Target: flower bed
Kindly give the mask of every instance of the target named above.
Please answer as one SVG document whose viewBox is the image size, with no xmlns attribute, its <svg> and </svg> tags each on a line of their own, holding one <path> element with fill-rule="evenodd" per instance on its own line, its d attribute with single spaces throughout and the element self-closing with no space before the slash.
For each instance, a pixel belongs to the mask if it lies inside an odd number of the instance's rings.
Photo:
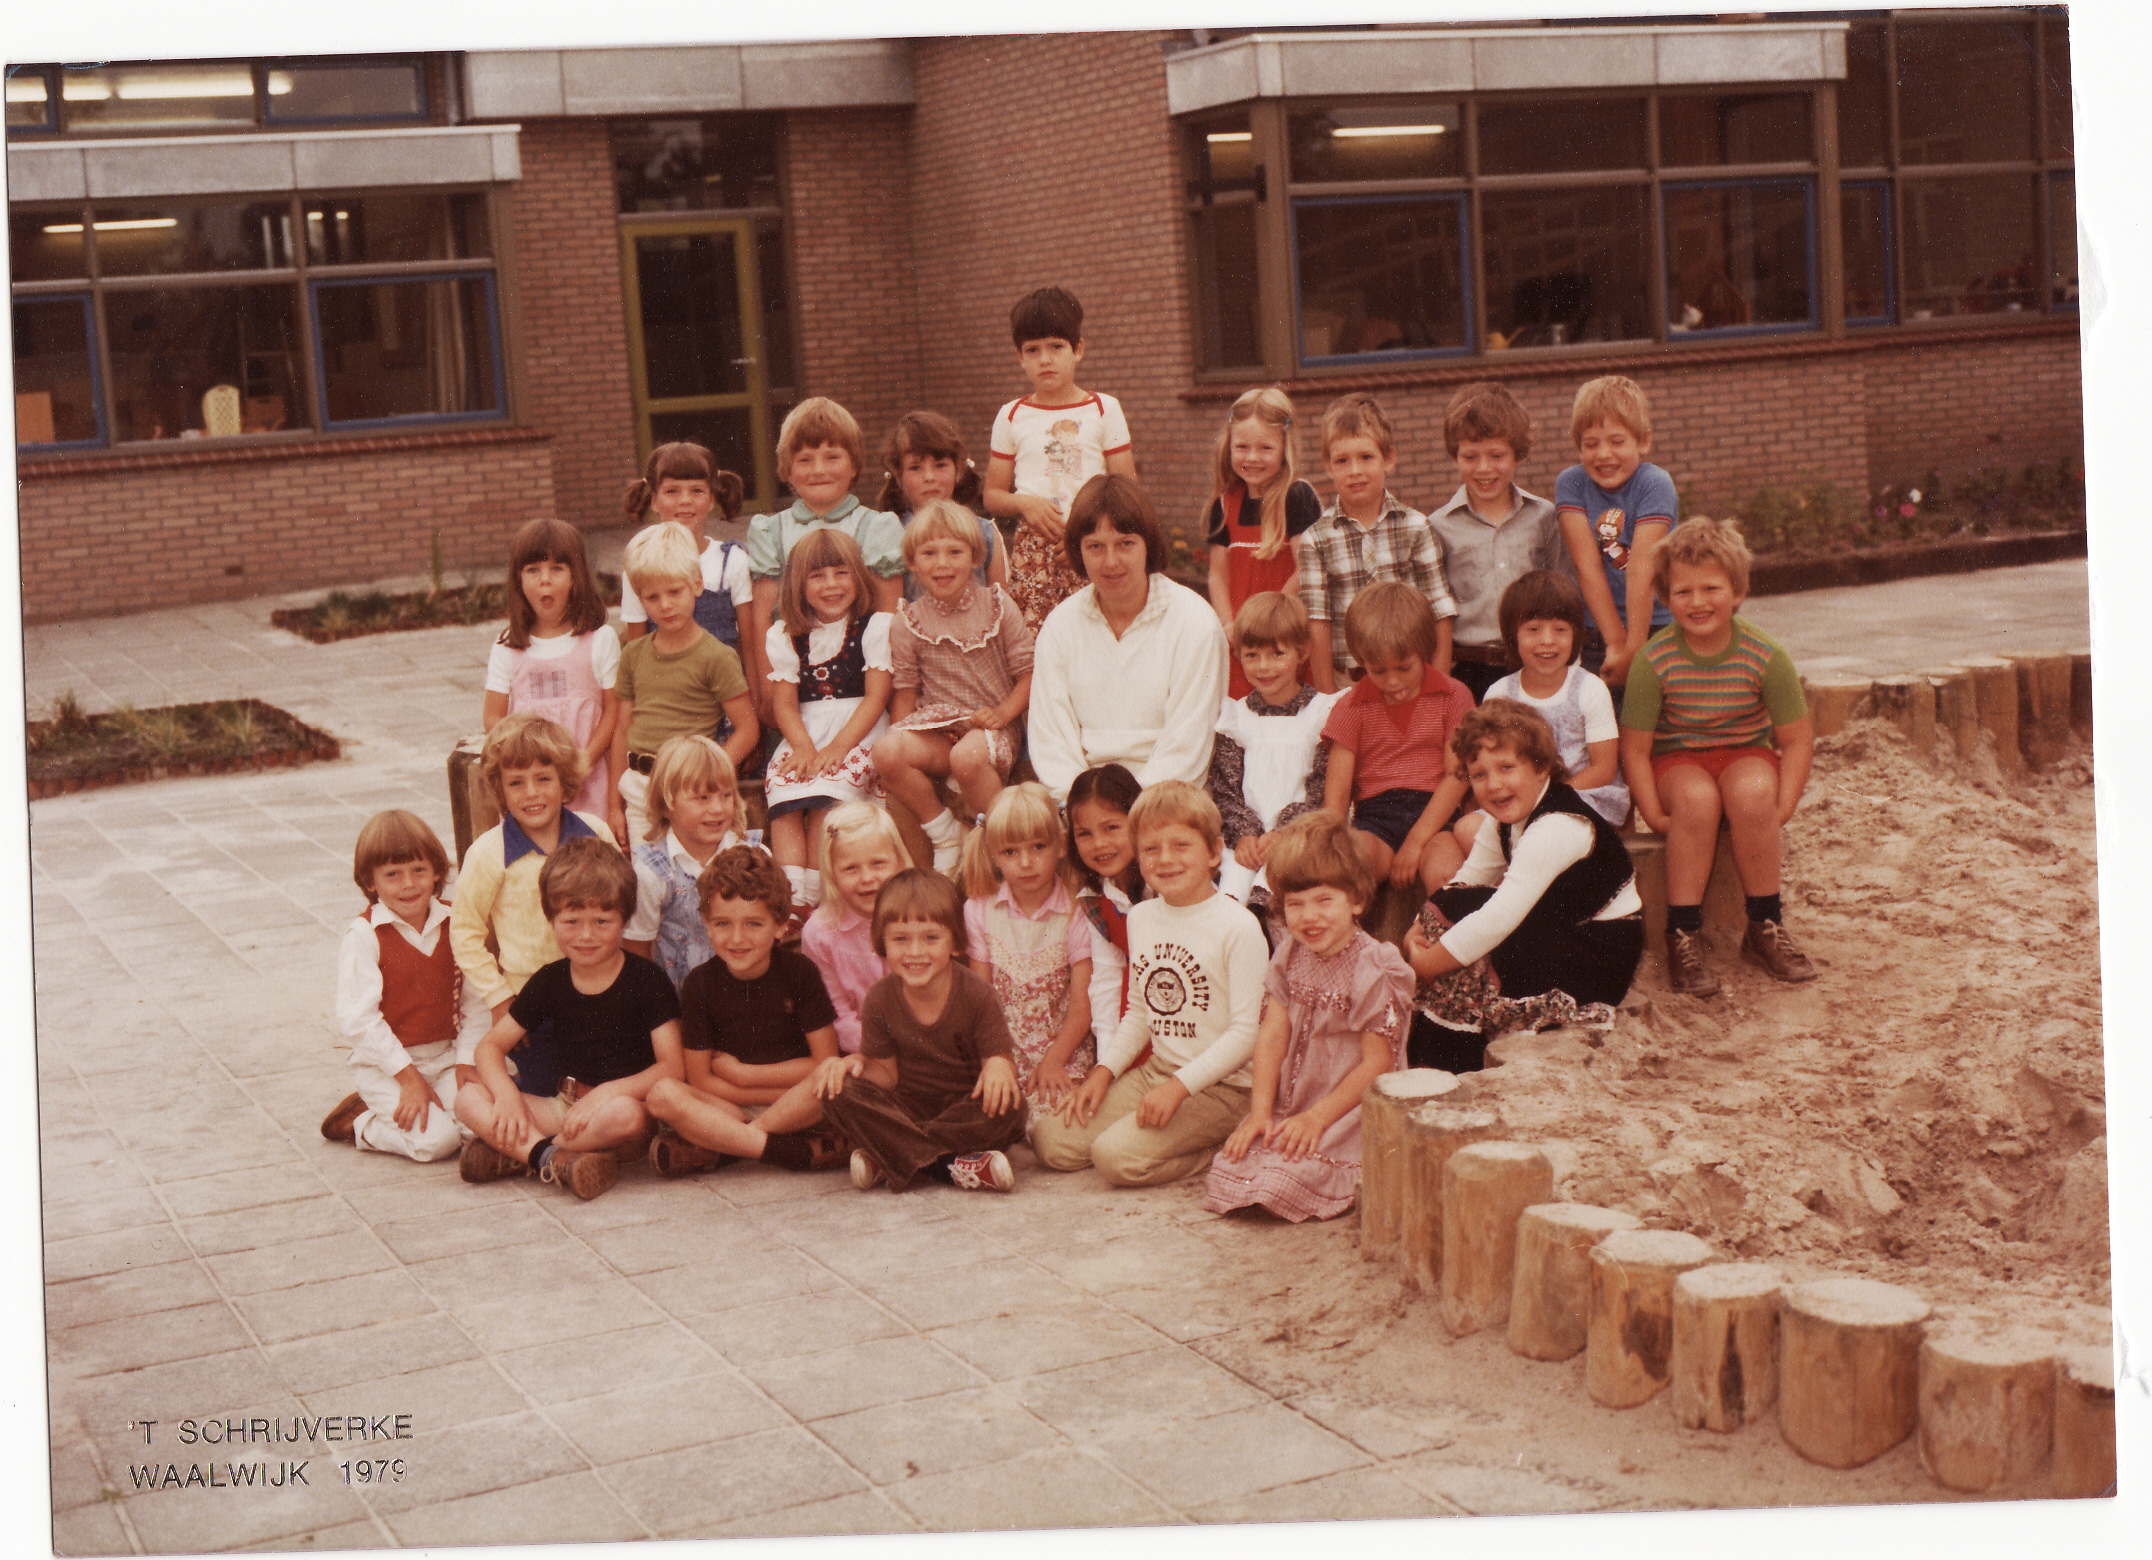
<svg viewBox="0 0 2152 1560">
<path fill-rule="evenodd" d="M 277 609 L 270 614 L 272 624 L 319 644 L 381 633 L 480 623 L 506 617 L 504 584 L 468 582 L 455 588 L 436 584 L 430 589 L 396 594 L 380 591 L 357 594 L 335 589 L 308 607 Z M 619 599 L 620 577 L 601 572 L 595 576 L 601 600 L 609 602 Z"/>
<path fill-rule="evenodd" d="M 248 772 L 340 758 L 339 740 L 262 701 L 248 699 L 137 709 L 127 705 L 107 714 L 85 714 L 70 694 L 62 697 L 49 719 L 30 722 L 27 729 L 27 785 L 30 800 L 78 791 L 180 776 Z"/>
</svg>

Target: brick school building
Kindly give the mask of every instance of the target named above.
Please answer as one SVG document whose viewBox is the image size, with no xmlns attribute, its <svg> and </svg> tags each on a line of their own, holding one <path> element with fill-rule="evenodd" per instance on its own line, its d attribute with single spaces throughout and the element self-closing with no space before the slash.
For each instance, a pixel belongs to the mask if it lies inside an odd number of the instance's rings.
<svg viewBox="0 0 2152 1560">
<path fill-rule="evenodd" d="M 752 506 L 776 503 L 775 427 L 796 399 L 829 394 L 858 415 L 872 452 L 899 413 L 924 405 L 954 417 L 983 465 L 993 409 L 1021 390 L 1006 309 L 1033 286 L 1064 284 L 1087 305 L 1085 384 L 1123 399 L 1144 478 L 1168 522 L 1191 534 L 1210 493 L 1210 449 L 1231 398 L 1251 384 L 1282 382 L 1298 403 L 1301 472 L 1321 478 L 1313 428 L 1333 395 L 1373 390 L 1400 427 L 1399 494 L 1426 508 L 1453 490 L 1439 413 L 1458 383 L 1499 377 L 1533 410 L 1538 438 L 1519 480 L 1545 493 L 1568 458 L 1568 397 L 1584 377 L 1629 373 L 1655 398 L 1658 458 L 1707 506 L 1771 483 L 1828 482 L 1854 497 L 1921 477 L 2081 456 L 2070 53 L 2060 7 L 1716 22 L 1092 34 L 8 67 L 7 142 L 23 607 L 32 622 L 112 610 L 111 582 L 156 557 L 160 602 L 214 600 L 426 571 L 436 541 L 451 573 L 495 570 L 515 527 L 537 514 L 606 527 L 652 443 L 696 438 L 746 478 Z"/>
</svg>

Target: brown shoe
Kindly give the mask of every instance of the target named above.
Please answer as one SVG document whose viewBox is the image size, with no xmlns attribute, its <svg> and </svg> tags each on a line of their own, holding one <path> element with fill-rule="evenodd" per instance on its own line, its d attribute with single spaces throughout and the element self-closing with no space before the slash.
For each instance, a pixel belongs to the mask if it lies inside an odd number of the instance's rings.
<svg viewBox="0 0 2152 1560">
<path fill-rule="evenodd" d="M 362 1096 L 354 1092 L 343 1099 L 320 1123 L 320 1133 L 326 1140 L 352 1144 L 355 1140 L 355 1121 L 366 1109 Z"/>
<path fill-rule="evenodd" d="M 1668 983 L 1674 992 L 1701 997 L 1715 995 L 1720 989 L 1720 980 L 1710 966 L 1705 941 L 1701 932 L 1690 933 L 1669 929 L 1666 935 Z"/>
<path fill-rule="evenodd" d="M 664 1178 L 678 1178 L 698 1171 L 718 1168 L 733 1161 L 736 1156 L 730 1156 L 690 1142 L 669 1129 L 658 1134 L 651 1144 L 648 1156 L 653 1173 Z"/>
<path fill-rule="evenodd" d="M 484 1183 L 525 1174 L 528 1168 L 526 1161 L 497 1149 L 481 1139 L 474 1139 L 463 1146 L 459 1161 L 460 1178 L 469 1183 Z"/>
<path fill-rule="evenodd" d="M 567 1187 L 581 1200 L 593 1199 L 612 1187 L 619 1178 L 619 1160 L 612 1151 L 574 1151 L 556 1149 L 542 1174 L 541 1180 Z"/>
<path fill-rule="evenodd" d="M 1785 931 L 1781 922 L 1749 920 L 1741 951 L 1742 958 L 1762 967 L 1777 980 L 1789 983 L 1800 983 L 1814 979 L 1817 973 L 1812 963 Z"/>
</svg>

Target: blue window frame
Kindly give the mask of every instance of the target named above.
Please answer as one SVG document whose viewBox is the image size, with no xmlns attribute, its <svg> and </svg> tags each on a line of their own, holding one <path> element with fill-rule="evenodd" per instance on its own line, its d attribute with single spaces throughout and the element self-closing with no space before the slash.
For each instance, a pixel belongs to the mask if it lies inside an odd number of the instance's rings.
<svg viewBox="0 0 2152 1560">
<path fill-rule="evenodd" d="M 1301 197 L 1292 202 L 1292 275 L 1295 339 L 1300 360 L 1309 364 L 1360 364 L 1457 356 L 1471 351 L 1472 300 L 1467 200 L 1463 192 Z"/>
<path fill-rule="evenodd" d="M 1819 320 L 1813 179 L 1805 177 L 1767 179 L 1667 181 L 1662 185 L 1662 240 L 1665 258 L 1669 333 L 1678 336 L 1728 336 L 1814 330 Z"/>
<path fill-rule="evenodd" d="M 1897 317 L 1895 238 L 1890 182 L 1886 180 L 1848 180 L 1841 184 L 1841 242 L 1846 324 L 1850 327 L 1887 325 Z"/>
<path fill-rule="evenodd" d="M 92 297 L 86 293 L 17 297 L 12 303 L 18 448 L 43 453 L 99 448 L 105 443 L 104 399 Z M 54 438 L 21 440 L 27 418 L 34 416 L 54 426 Z M 88 411 L 89 437 L 59 437 L 60 419 L 65 416 L 69 427 L 80 427 L 83 410 Z M 80 349 L 74 348 L 66 317 L 71 310 L 80 323 Z M 78 407 L 72 396 L 61 399 L 66 387 L 80 386 L 87 399 L 86 408 Z M 47 316 L 43 322 L 32 319 L 33 313 Z"/>
<path fill-rule="evenodd" d="M 504 370 L 493 274 L 465 271 L 309 281 L 310 322 L 316 347 L 316 392 L 324 430 L 418 427 L 506 419 Z"/>
</svg>

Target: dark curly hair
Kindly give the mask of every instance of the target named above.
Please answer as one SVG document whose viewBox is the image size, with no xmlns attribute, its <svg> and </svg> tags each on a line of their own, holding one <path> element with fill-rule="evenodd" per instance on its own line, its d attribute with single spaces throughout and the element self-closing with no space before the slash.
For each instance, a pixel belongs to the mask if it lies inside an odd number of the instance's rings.
<svg viewBox="0 0 2152 1560">
<path fill-rule="evenodd" d="M 742 844 L 717 853 L 697 878 L 698 911 L 707 917 L 715 900 L 751 901 L 766 905 L 781 927 L 789 918 L 792 907 L 791 889 L 783 869 L 764 850 Z"/>
</svg>

